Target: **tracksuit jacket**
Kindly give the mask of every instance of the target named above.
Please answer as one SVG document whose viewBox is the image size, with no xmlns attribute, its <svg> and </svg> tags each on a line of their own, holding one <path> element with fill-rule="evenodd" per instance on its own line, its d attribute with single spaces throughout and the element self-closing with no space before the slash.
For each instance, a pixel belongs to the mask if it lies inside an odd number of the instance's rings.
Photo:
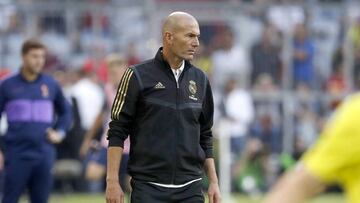
<svg viewBox="0 0 360 203">
<path fill-rule="evenodd" d="M 0 86 L 0 115 L 3 111 L 7 114 L 8 129 L 4 137 L 0 136 L 5 145 L 3 146 L 7 159 L 19 158 L 38 159 L 45 156 L 49 156 L 55 152 L 55 146 L 48 141 L 46 135 L 47 128 L 53 128 L 65 132 L 70 128 L 72 120 L 72 114 L 70 105 L 65 98 L 59 85 L 51 76 L 41 73 L 35 81 L 27 81 L 19 72 L 1 81 Z"/>
<path fill-rule="evenodd" d="M 128 173 L 136 180 L 169 184 L 181 184 L 202 177 L 205 158 L 213 158 L 212 130 L 213 120 L 213 99 L 210 84 L 205 74 L 185 60 L 185 66 L 177 82 L 169 65 L 163 58 L 162 53 L 161 47 L 155 57 L 143 63 L 127 69 L 119 85 L 116 97 L 112 106 L 110 127 L 108 132 L 109 146 L 122 146 L 125 139 L 130 135 L 130 158 L 128 164 Z"/>
</svg>

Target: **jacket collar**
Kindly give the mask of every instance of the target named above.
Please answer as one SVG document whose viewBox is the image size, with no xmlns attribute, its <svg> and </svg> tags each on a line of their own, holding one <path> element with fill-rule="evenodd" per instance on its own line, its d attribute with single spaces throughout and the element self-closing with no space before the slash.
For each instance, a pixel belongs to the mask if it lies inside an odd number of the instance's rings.
<svg viewBox="0 0 360 203">
<path fill-rule="evenodd" d="M 161 67 L 166 69 L 171 70 L 171 68 L 167 61 L 164 59 L 162 51 L 163 49 L 163 47 L 160 47 L 157 52 L 155 58 L 155 60 L 161 64 Z M 190 62 L 186 60 L 184 60 L 185 62 L 185 64 L 183 72 L 190 68 L 192 66 Z"/>
<path fill-rule="evenodd" d="M 21 68 L 19 69 L 17 74 L 18 78 L 19 78 L 24 81 L 28 83 L 33 83 L 38 81 L 42 78 L 43 74 L 44 73 L 39 73 L 34 81 L 28 81 L 24 76 L 22 72 L 23 67 L 19 67 Z"/>
</svg>

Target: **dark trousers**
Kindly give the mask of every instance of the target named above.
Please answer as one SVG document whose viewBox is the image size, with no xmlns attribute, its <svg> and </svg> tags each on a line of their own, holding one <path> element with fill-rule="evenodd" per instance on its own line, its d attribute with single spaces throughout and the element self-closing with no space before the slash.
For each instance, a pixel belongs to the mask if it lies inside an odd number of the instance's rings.
<svg viewBox="0 0 360 203">
<path fill-rule="evenodd" d="M 3 198 L 2 203 L 17 203 L 20 197 L 27 187 L 29 192 L 31 203 L 47 203 L 48 201 L 49 194 L 52 188 L 52 176 L 51 171 L 53 163 L 53 158 L 35 159 L 22 159 L 19 158 L 6 161 L 5 168 L 5 177 L 4 194 Z"/>
<path fill-rule="evenodd" d="M 159 186 L 154 185 L 150 183 L 135 180 L 131 180 L 132 191 L 131 194 L 131 203 L 204 203 L 204 198 L 202 188 L 202 181 L 197 181 L 189 185 L 179 188 L 167 188 Z"/>
</svg>

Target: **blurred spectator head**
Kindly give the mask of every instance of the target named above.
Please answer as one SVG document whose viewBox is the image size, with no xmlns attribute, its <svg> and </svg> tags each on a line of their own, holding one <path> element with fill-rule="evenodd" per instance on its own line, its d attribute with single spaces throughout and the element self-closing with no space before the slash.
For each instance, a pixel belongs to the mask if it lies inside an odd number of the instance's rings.
<svg viewBox="0 0 360 203">
<path fill-rule="evenodd" d="M 270 131 L 271 131 L 273 125 L 272 123 L 272 119 L 270 114 L 268 113 L 263 113 L 260 115 L 259 122 L 260 120 L 260 124 L 262 128 L 265 132 Z"/>
<path fill-rule="evenodd" d="M 9 17 L 9 21 L 7 31 L 10 32 L 14 32 L 19 31 L 20 26 L 21 28 L 21 23 L 19 22 L 21 22 L 18 15 L 15 13 L 14 13 Z"/>
<path fill-rule="evenodd" d="M 312 91 L 309 85 L 306 83 L 302 81 L 301 81 L 297 83 L 296 86 L 296 93 L 301 97 L 305 97 L 310 96 L 310 95 Z"/>
<path fill-rule="evenodd" d="M 263 31 L 262 38 L 264 42 L 265 39 L 268 40 L 270 44 L 277 47 L 281 47 L 283 42 L 283 37 L 284 37 L 282 32 L 274 25 L 269 23 L 268 25 L 267 23 Z"/>
<path fill-rule="evenodd" d="M 225 93 L 229 93 L 235 89 L 237 88 L 238 83 L 236 79 L 234 78 L 230 78 L 226 81 L 225 85 L 224 90 Z"/>
<path fill-rule="evenodd" d="M 59 70 L 65 71 L 66 67 L 62 62 L 57 55 L 54 54 L 49 51 L 48 50 L 46 57 L 46 61 L 44 67 L 44 72 L 48 73 L 50 74 Z"/>
<path fill-rule="evenodd" d="M 255 86 L 255 90 L 262 92 L 272 92 L 276 90 L 277 90 L 276 85 L 275 86 L 272 76 L 267 73 L 261 73 L 256 79 Z"/>
<path fill-rule="evenodd" d="M 297 24 L 295 27 L 294 33 L 294 37 L 295 41 L 302 42 L 303 42 L 307 39 L 308 35 L 308 31 L 305 25 L 300 23 L 301 24 Z"/>
<path fill-rule="evenodd" d="M 68 81 L 67 79 L 68 79 L 65 71 L 63 70 L 58 70 L 56 71 L 55 71 L 52 75 L 57 82 L 59 83 L 61 87 L 65 87 L 66 86 Z"/>
<path fill-rule="evenodd" d="M 272 40 L 273 34 L 270 28 L 265 28 L 263 31 L 261 38 L 261 43 L 266 46 L 270 45 L 272 44 Z"/>
<path fill-rule="evenodd" d="M 103 44 L 101 40 L 97 41 L 96 41 L 91 44 L 91 49 L 92 53 L 91 53 L 89 58 L 86 59 L 83 65 L 83 70 L 86 75 L 91 77 L 95 82 L 99 82 L 103 83 L 107 81 L 108 79 L 108 71 L 106 67 L 105 60 L 106 52 L 106 48 L 104 44 Z"/>
<path fill-rule="evenodd" d="M 264 148 L 262 141 L 256 138 L 250 138 L 247 143 L 245 148 L 244 153 L 250 157 L 252 157 L 257 154 L 263 150 L 263 146 Z"/>
<path fill-rule="evenodd" d="M 326 88 L 327 92 L 334 96 L 339 96 L 345 93 L 347 89 L 347 85 L 346 78 L 344 74 L 344 67 L 342 62 L 337 62 L 339 63 L 335 63 L 333 67 L 333 71 L 330 76 L 326 83 Z"/>
<path fill-rule="evenodd" d="M 278 38 L 277 34 L 278 35 L 277 31 L 275 27 L 271 25 L 269 25 L 264 28 L 264 29 L 261 36 L 261 43 L 266 46 L 275 45 L 277 44 L 279 39 L 276 38 Z"/>
<path fill-rule="evenodd" d="M 107 68 L 108 68 L 109 76 L 109 82 L 114 85 L 117 86 L 121 79 L 126 69 L 128 64 L 127 61 L 124 56 L 123 56 L 119 54 L 112 54 L 108 56 L 107 56 L 105 60 Z"/>
<path fill-rule="evenodd" d="M 230 50 L 234 45 L 234 34 L 231 28 L 230 27 L 226 27 L 223 32 L 222 34 L 223 38 L 223 48 L 226 50 Z"/>
<path fill-rule="evenodd" d="M 342 65 L 343 67 L 344 59 L 344 55 L 343 50 L 341 46 L 339 46 L 336 50 L 333 56 L 332 62 L 332 66 L 333 72 L 337 72 L 343 68 Z"/>
</svg>

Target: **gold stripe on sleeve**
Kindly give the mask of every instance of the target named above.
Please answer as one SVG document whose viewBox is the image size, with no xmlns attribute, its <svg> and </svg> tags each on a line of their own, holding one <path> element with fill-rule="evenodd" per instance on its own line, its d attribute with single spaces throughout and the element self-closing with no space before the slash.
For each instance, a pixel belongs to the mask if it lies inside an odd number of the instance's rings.
<svg viewBox="0 0 360 203">
<path fill-rule="evenodd" d="M 112 107 L 111 114 L 111 118 L 113 119 L 117 119 L 118 115 L 116 113 L 120 106 L 121 102 L 124 97 L 124 94 L 126 94 L 126 92 L 124 92 L 126 85 L 127 87 L 130 80 L 132 73 L 132 69 L 128 68 L 125 72 L 121 80 L 121 82 L 118 89 L 117 94 Z"/>
</svg>

